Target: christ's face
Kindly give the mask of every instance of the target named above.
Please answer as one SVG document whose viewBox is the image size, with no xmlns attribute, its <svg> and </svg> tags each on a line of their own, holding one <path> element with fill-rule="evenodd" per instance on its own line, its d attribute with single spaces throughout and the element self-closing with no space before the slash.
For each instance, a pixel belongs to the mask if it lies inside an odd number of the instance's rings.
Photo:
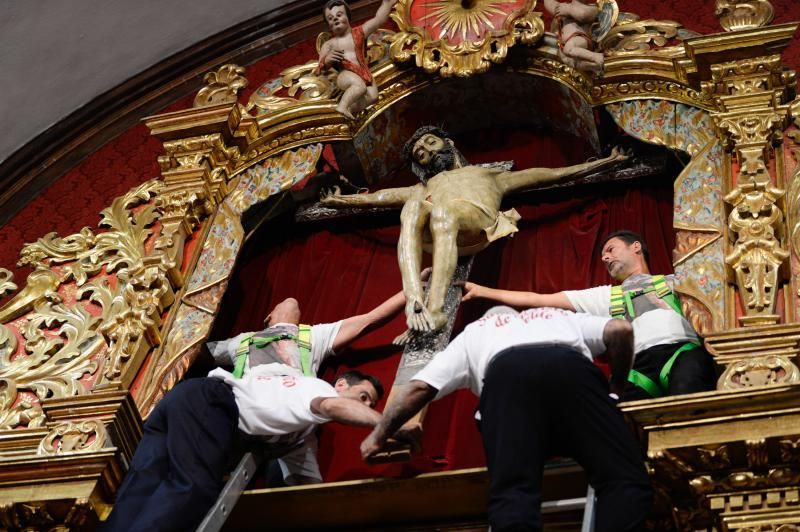
<svg viewBox="0 0 800 532">
<path fill-rule="evenodd" d="M 414 145 L 412 154 L 415 160 L 422 166 L 427 166 L 435 155 L 446 148 L 447 144 L 445 140 L 433 134 L 429 133 L 421 137 Z"/>
<path fill-rule="evenodd" d="M 338 5 L 324 11 L 326 23 L 327 21 L 330 31 L 335 35 L 342 35 L 346 32 L 350 25 L 344 5 Z"/>
</svg>

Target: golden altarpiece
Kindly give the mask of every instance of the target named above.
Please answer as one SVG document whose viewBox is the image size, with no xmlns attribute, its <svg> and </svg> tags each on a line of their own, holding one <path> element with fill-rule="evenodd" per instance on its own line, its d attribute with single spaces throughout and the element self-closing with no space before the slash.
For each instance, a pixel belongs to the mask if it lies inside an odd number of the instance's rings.
<svg viewBox="0 0 800 532">
<path fill-rule="evenodd" d="M 91 530 L 108 513 L 141 434 L 142 419 L 189 368 L 210 330 L 245 235 L 240 216 L 249 206 L 281 193 L 310 172 L 326 143 L 349 143 L 377 134 L 376 121 L 397 119 L 404 99 L 456 80 L 491 75 L 512 84 L 533 80 L 559 87 L 568 100 L 590 109 L 603 107 L 630 136 L 688 154 L 692 158 L 675 181 L 674 264 L 684 309 L 716 360 L 721 374 L 716 391 L 622 405 L 644 446 L 658 496 L 657 529 L 784 530 L 800 529 L 800 300 L 797 274 L 800 269 L 800 108 L 794 72 L 782 64 L 781 54 L 795 34 L 796 24 L 773 25 L 769 1 L 716 0 L 716 10 L 723 32 L 697 35 L 670 21 L 641 20 L 634 14 L 613 12 L 598 48 L 605 54 L 605 73 L 597 78 L 560 63 L 557 46 L 534 0 L 503 1 L 502 24 L 485 24 L 497 1 L 455 2 L 440 0 L 439 21 L 421 21 L 415 0 L 401 0 L 391 13 L 399 31 L 384 30 L 368 47 L 369 63 L 379 89 L 379 100 L 351 121 L 335 112 L 335 86 L 327 76 L 314 74 L 315 61 L 286 70 L 280 78 L 259 88 L 245 106 L 237 101 L 237 92 L 247 84 L 245 69 L 230 64 L 209 75 L 192 108 L 148 118 L 146 124 L 163 143 L 160 178 L 143 183 L 102 210 L 99 230 L 86 229 L 69 236 L 49 234 L 24 247 L 19 261 L 35 269 L 19 290 L 6 270 L 0 270 L 0 291 L 14 294 L 0 310 L 0 528 L 12 530 Z M 439 475 L 432 484 L 443 490 L 468 481 L 457 472 Z M 447 518 L 453 523 L 464 519 L 455 506 Z"/>
</svg>

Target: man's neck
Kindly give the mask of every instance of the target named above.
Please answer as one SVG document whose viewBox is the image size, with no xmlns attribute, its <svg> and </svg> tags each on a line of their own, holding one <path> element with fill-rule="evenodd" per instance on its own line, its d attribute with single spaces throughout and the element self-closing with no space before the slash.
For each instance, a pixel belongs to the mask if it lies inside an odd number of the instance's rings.
<svg viewBox="0 0 800 532">
<path fill-rule="evenodd" d="M 623 277 L 619 279 L 618 278 L 619 282 L 623 282 L 629 278 L 641 274 L 645 274 L 650 275 L 649 269 L 645 263 L 636 267 L 631 271 L 629 272 Z"/>
</svg>

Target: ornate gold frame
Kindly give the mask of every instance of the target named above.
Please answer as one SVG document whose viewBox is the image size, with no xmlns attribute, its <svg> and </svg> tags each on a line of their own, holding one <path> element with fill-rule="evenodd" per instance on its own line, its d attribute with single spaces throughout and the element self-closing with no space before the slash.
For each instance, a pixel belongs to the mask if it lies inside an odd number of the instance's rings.
<svg viewBox="0 0 800 532">
<path fill-rule="evenodd" d="M 371 56 L 380 100 L 350 122 L 337 113 L 324 79 L 315 78 L 308 64 L 288 70 L 260 113 L 237 103 L 237 93 L 247 82 L 242 69 L 231 64 L 210 75 L 193 108 L 148 118 L 145 123 L 164 144 L 160 179 L 144 182 L 102 211 L 101 231 L 86 229 L 69 236 L 46 235 L 22 249 L 20 262 L 34 268 L 25 285 L 0 310 L 0 501 L 0 522 L 5 528 L 48 527 L 89 528 L 106 514 L 141 434 L 141 419 L 184 374 L 207 335 L 244 237 L 239 217 L 247 207 L 292 184 L 291 176 L 309 172 L 320 155 L 322 143 L 354 138 L 393 104 L 449 75 L 468 76 L 486 70 L 472 59 L 451 60 L 450 71 L 390 61 L 408 32 L 398 11 L 399 33 L 384 32 L 384 50 Z M 799 103 L 794 72 L 782 65 L 780 54 L 797 30 L 797 24 L 767 26 L 773 13 L 768 1 L 716 1 L 724 33 L 693 37 L 673 22 L 643 21 L 625 13 L 598 45 L 606 54 L 606 75 L 598 81 L 559 62 L 552 37 L 542 33 L 534 4 L 515 27 L 528 29 L 513 67 L 516 74 L 544 77 L 567 86 L 592 106 L 605 106 L 620 125 L 635 134 L 635 120 L 669 108 L 675 131 L 644 139 L 688 152 L 693 158 L 676 183 L 676 195 L 689 204 L 710 197 L 716 198 L 704 218 L 676 218 L 675 266 L 685 309 L 723 370 L 717 392 L 631 403 L 623 406 L 647 447 L 655 485 L 662 496 L 662 519 L 685 530 L 714 523 L 722 530 L 758 530 L 800 525 L 797 484 L 800 479 L 800 425 L 797 415 L 800 298 L 794 274 L 800 266 Z M 0 292 L 17 290 L 6 270 L 0 270 Z M 700 192 L 684 192 L 684 183 L 701 186 Z"/>
</svg>

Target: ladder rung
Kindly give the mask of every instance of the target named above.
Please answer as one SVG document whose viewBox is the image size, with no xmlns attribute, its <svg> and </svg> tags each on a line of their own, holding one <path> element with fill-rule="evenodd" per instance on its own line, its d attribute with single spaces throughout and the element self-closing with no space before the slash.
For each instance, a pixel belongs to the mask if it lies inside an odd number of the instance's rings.
<svg viewBox="0 0 800 532">
<path fill-rule="evenodd" d="M 196 532 L 217 532 L 221 529 L 234 506 L 252 478 L 263 459 L 261 453 L 257 455 L 251 452 L 246 452 L 235 469 L 231 474 L 215 503 L 196 530 Z"/>
</svg>

